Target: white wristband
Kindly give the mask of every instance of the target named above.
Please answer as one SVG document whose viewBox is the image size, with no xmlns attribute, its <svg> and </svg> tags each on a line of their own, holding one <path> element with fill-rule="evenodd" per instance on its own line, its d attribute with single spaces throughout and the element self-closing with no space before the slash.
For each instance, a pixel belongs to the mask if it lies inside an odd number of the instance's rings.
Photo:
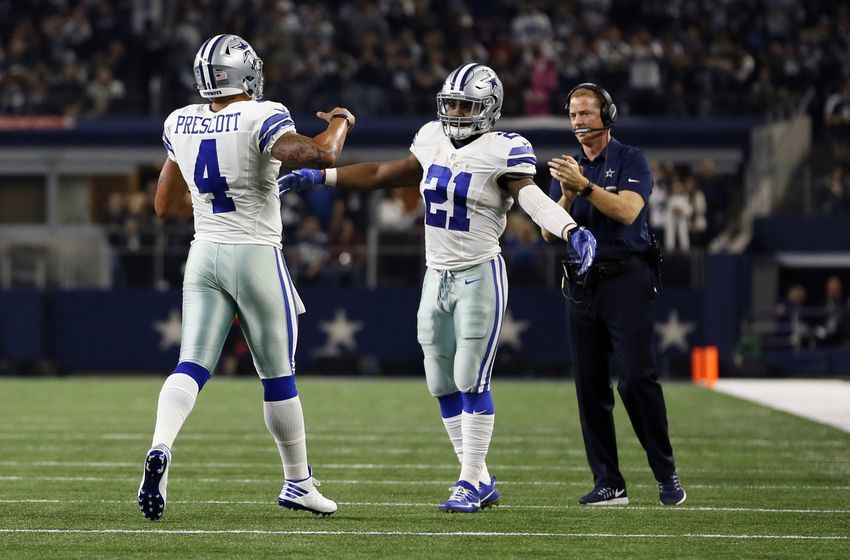
<svg viewBox="0 0 850 560">
<path fill-rule="evenodd" d="M 325 171 L 325 179 L 324 184 L 331 186 L 335 186 L 337 178 L 337 168 L 326 168 Z"/>
</svg>

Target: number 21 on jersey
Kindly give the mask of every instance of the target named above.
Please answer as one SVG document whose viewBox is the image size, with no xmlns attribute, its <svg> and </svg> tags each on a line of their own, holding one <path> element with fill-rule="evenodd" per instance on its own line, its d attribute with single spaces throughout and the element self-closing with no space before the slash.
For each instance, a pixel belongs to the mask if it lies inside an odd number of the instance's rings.
<svg viewBox="0 0 850 560">
<path fill-rule="evenodd" d="M 203 139 L 200 144 L 199 150 L 194 169 L 194 182 L 201 194 L 212 194 L 213 214 L 236 211 L 234 200 L 226 195 L 229 188 L 225 177 L 220 174 L 217 148 L 215 139 Z"/>
<path fill-rule="evenodd" d="M 422 194 L 426 205 L 425 222 L 427 226 L 446 228 L 455 231 L 469 231 L 470 221 L 467 215 L 467 197 L 472 176 L 469 172 L 461 172 L 454 176 L 454 188 L 452 197 L 451 214 L 449 218 L 447 210 L 436 209 L 432 212 L 431 204 L 442 204 L 448 200 L 448 187 L 452 180 L 452 174 L 451 169 L 433 163 L 429 168 L 425 180 L 425 189 Z M 436 190 L 429 189 L 433 181 Z"/>
</svg>

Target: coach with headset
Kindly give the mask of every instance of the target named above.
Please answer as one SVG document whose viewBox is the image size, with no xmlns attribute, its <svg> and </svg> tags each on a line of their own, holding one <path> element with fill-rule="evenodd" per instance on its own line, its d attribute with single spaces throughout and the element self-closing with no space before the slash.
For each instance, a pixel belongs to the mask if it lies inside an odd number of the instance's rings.
<svg viewBox="0 0 850 560">
<path fill-rule="evenodd" d="M 614 398 L 610 374 L 618 376 L 618 391 L 659 486 L 659 500 L 664 506 L 684 503 L 686 494 L 678 479 L 669 436 L 665 401 L 658 377 L 654 344 L 654 301 L 660 287 L 658 269 L 660 258 L 656 244 L 651 242 L 648 224 L 648 201 L 654 181 L 647 159 L 639 149 L 622 144 L 613 138 L 611 130 L 617 120 L 617 108 L 606 90 L 593 83 L 581 83 L 569 92 L 567 104 L 572 130 L 582 149 L 575 157 L 563 156 L 549 161 L 552 180 L 550 195 L 569 211 L 579 225 L 588 228 L 597 238 L 596 262 L 587 274 L 578 277 L 576 265 L 565 263 L 564 287 L 569 309 L 568 334 L 574 367 L 580 419 L 587 457 L 594 479 L 594 489 L 578 500 L 581 505 L 625 505 L 629 504 L 625 481 L 619 467 L 613 416 Z M 556 239 L 544 230 L 543 237 L 548 241 Z"/>
</svg>

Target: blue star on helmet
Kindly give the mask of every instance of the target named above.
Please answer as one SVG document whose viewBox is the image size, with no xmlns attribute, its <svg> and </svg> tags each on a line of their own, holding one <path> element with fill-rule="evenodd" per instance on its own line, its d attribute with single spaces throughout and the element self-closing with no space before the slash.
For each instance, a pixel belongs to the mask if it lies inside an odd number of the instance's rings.
<svg viewBox="0 0 850 560">
<path fill-rule="evenodd" d="M 493 77 L 483 83 L 490 84 L 491 86 L 491 90 L 494 91 L 498 90 L 499 87 L 497 78 Z M 475 86 L 478 89 L 484 89 L 487 87 L 486 86 L 479 84 Z"/>
<path fill-rule="evenodd" d="M 250 46 L 244 40 L 238 39 L 233 39 L 239 42 L 236 44 L 231 43 L 227 45 L 225 51 L 227 55 L 231 55 L 231 48 L 235 49 L 239 49 L 245 51 L 243 54 L 244 59 L 247 60 L 247 54 L 250 50 Z"/>
</svg>

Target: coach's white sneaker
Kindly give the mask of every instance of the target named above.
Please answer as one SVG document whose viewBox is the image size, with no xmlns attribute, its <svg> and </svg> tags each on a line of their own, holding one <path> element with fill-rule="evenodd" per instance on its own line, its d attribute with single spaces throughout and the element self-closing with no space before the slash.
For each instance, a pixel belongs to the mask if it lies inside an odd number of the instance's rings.
<svg viewBox="0 0 850 560">
<path fill-rule="evenodd" d="M 305 479 L 299 480 L 286 480 L 281 490 L 278 502 L 280 506 L 290 509 L 307 511 L 317 515 L 328 516 L 337 511 L 337 504 L 333 501 L 326 498 L 315 488 L 321 484 L 312 476 L 312 469 L 310 468 L 309 472 L 310 476 Z"/>
<path fill-rule="evenodd" d="M 171 453 L 166 445 L 162 444 L 150 448 L 144 461 L 143 475 L 138 495 L 138 502 L 142 513 L 148 520 L 157 520 L 163 515 L 166 504 L 166 492 L 168 473 L 171 462 Z"/>
</svg>

